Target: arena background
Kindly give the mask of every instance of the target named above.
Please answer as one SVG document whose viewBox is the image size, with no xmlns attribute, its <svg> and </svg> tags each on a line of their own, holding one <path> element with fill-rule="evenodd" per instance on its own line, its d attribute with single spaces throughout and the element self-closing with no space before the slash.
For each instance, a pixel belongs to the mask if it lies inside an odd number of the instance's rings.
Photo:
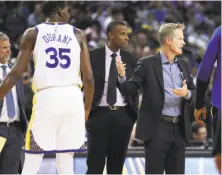
<svg viewBox="0 0 222 175">
<path fill-rule="evenodd" d="M 221 24 L 221 1 L 129 1 L 87 1 L 73 2 L 69 1 L 70 15 L 70 23 L 76 27 L 84 30 L 87 40 L 89 48 L 92 49 L 103 46 L 106 41 L 106 28 L 109 22 L 113 20 L 123 20 L 127 22 L 129 26 L 129 34 L 130 40 L 128 50 L 135 54 L 138 59 L 142 57 L 154 54 L 159 50 L 159 46 L 157 38 L 157 32 L 160 25 L 167 22 L 184 23 L 186 27 L 184 32 L 186 44 L 184 48 L 184 53 L 182 58 L 189 62 L 192 75 L 195 81 L 197 70 L 208 41 L 214 29 Z M 10 61 L 13 64 L 17 55 L 21 37 L 24 31 L 28 28 L 36 25 L 44 21 L 43 15 L 41 13 L 41 2 L 35 1 L 0 1 L 0 31 L 4 32 L 9 36 L 12 47 L 12 57 Z M 205 143 L 198 143 L 192 140 L 192 128 L 190 128 L 190 141 L 187 142 L 186 155 L 186 174 L 216 174 L 216 169 L 211 155 L 212 143 L 212 137 L 211 116 L 206 119 L 207 129 L 207 135 Z M 141 143 L 137 143 L 133 138 L 133 132 L 124 168 L 123 174 L 144 174 L 144 151 Z M 26 107 L 26 112 L 30 118 L 32 109 L 32 101 L 33 93 L 31 89 L 33 71 L 33 62 L 30 58 L 30 63 L 25 73 L 23 74 L 25 87 Z M 47 174 L 48 173 L 56 173 L 55 159 L 55 155 L 46 155 L 43 161 L 39 173 Z M 75 174 L 84 174 L 86 171 L 86 152 L 82 153 L 78 153 L 74 159 L 75 169 Z M 210 84 L 207 94 L 205 104 L 210 110 L 211 88 Z M 193 115 L 193 105 L 190 105 L 188 112 L 191 124 L 194 120 Z"/>
</svg>

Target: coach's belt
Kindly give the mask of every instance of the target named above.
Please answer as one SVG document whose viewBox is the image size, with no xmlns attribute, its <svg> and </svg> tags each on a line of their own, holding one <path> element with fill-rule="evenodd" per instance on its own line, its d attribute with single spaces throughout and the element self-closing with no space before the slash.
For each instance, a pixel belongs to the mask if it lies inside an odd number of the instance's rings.
<svg viewBox="0 0 222 175">
<path fill-rule="evenodd" d="M 97 106 L 101 109 L 108 109 L 112 111 L 115 111 L 123 108 L 126 106 Z"/>
<path fill-rule="evenodd" d="M 19 126 L 19 122 L 17 121 L 15 121 L 10 123 L 6 122 L 0 122 L 0 125 L 3 125 L 8 127 L 15 126 Z"/>
<path fill-rule="evenodd" d="M 125 106 L 109 106 L 109 109 L 113 111 L 118 110 L 124 107 Z"/>
<path fill-rule="evenodd" d="M 175 124 L 179 122 L 179 120 L 180 116 L 176 117 L 172 116 L 162 115 L 161 118 L 165 121 L 170 123 L 174 123 Z"/>
</svg>

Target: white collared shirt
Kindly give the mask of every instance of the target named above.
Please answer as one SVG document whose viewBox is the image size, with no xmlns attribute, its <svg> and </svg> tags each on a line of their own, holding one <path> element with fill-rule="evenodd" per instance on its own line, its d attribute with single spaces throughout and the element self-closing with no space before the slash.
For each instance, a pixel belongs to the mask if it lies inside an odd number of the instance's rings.
<svg viewBox="0 0 222 175">
<path fill-rule="evenodd" d="M 108 83 L 110 68 L 112 59 L 111 55 L 114 53 L 106 46 L 108 45 L 105 45 L 105 81 L 103 95 L 100 103 L 99 106 L 109 106 L 109 104 L 107 102 L 107 97 Z M 115 102 L 114 106 L 126 106 L 126 103 L 124 102 L 124 98 L 121 94 L 118 88 L 115 89 L 117 89 L 117 93 L 116 104 Z M 119 49 L 116 53 L 118 58 L 120 58 L 121 61 L 120 51 Z"/>
<path fill-rule="evenodd" d="M 12 89 L 12 93 L 15 107 L 15 115 L 13 119 L 9 118 L 7 108 L 6 97 L 4 97 L 3 105 L 2 110 L 0 116 L 0 122 L 5 122 L 10 123 L 15 121 L 19 121 L 19 109 L 17 95 L 16 91 L 16 87 L 15 85 Z M 8 64 L 1 64 L 0 62 L 0 79 L 2 82 L 3 78 L 3 70 L 1 66 L 4 65 L 6 65 L 7 66 L 6 71 L 8 74 L 10 71 L 10 67 L 9 69 Z"/>
</svg>

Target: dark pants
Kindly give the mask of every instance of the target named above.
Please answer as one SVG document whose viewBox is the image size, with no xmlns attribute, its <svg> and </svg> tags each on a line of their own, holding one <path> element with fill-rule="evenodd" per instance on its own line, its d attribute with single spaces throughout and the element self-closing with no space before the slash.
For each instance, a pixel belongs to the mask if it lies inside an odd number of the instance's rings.
<svg viewBox="0 0 222 175">
<path fill-rule="evenodd" d="M 23 167 L 25 159 L 25 153 L 23 150 L 21 153 L 19 165 L 18 172 L 18 174 L 21 174 L 22 172 Z"/>
<path fill-rule="evenodd" d="M 102 174 L 106 161 L 107 157 L 107 174 L 122 174 L 123 165 L 124 165 L 125 158 L 132 129 L 134 122 L 127 114 L 127 108 L 125 107 L 115 111 L 111 111 L 109 108 L 103 107 L 97 107 L 90 116 L 89 120 L 87 121 L 86 126 L 88 134 L 88 151 L 87 164 L 88 168 L 87 170 L 87 174 Z"/>
<path fill-rule="evenodd" d="M 17 174 L 18 172 L 20 160 L 21 153 L 24 140 L 24 133 L 22 133 L 19 127 L 19 123 L 13 124 L 12 124 L 9 126 L 8 126 L 4 123 L 0 123 L 0 136 L 6 138 L 6 141 L 4 146 L 0 154 L 0 174 Z"/>
<path fill-rule="evenodd" d="M 182 137 L 181 131 L 179 125 L 163 121 L 161 121 L 157 130 L 157 131 L 153 137 L 149 140 L 144 142 L 145 148 L 145 161 L 146 159 L 145 170 L 146 174 L 163 174 L 164 170 L 166 174 L 184 174 L 185 168 L 185 142 L 184 137 Z"/>
<path fill-rule="evenodd" d="M 215 107 L 214 106 L 212 111 L 213 113 L 213 131 L 214 135 L 213 140 L 213 151 L 212 153 L 214 157 L 217 153 L 221 153 L 221 111 L 219 110 Z"/>
</svg>

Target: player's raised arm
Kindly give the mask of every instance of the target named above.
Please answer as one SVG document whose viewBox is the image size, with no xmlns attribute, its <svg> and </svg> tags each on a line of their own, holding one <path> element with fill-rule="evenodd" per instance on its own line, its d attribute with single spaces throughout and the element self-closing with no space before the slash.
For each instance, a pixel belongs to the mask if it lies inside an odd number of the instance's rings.
<svg viewBox="0 0 222 175">
<path fill-rule="evenodd" d="M 22 74 L 26 68 L 29 62 L 31 56 L 32 50 L 33 50 L 36 38 L 36 32 L 34 28 L 30 28 L 25 31 L 23 36 L 22 37 L 20 46 L 19 53 L 16 60 L 15 64 L 11 70 L 2 82 L 0 86 L 0 100 L 7 94 L 16 83 L 19 79 Z"/>
<path fill-rule="evenodd" d="M 86 120 L 88 117 L 88 115 L 90 111 L 93 97 L 94 91 L 94 81 L 93 74 L 90 61 L 88 48 L 86 40 L 84 35 L 83 32 L 78 29 L 76 29 L 76 32 L 77 38 L 79 42 L 81 49 L 80 60 L 81 70 L 83 77 L 83 84 L 85 100 Z"/>
</svg>

